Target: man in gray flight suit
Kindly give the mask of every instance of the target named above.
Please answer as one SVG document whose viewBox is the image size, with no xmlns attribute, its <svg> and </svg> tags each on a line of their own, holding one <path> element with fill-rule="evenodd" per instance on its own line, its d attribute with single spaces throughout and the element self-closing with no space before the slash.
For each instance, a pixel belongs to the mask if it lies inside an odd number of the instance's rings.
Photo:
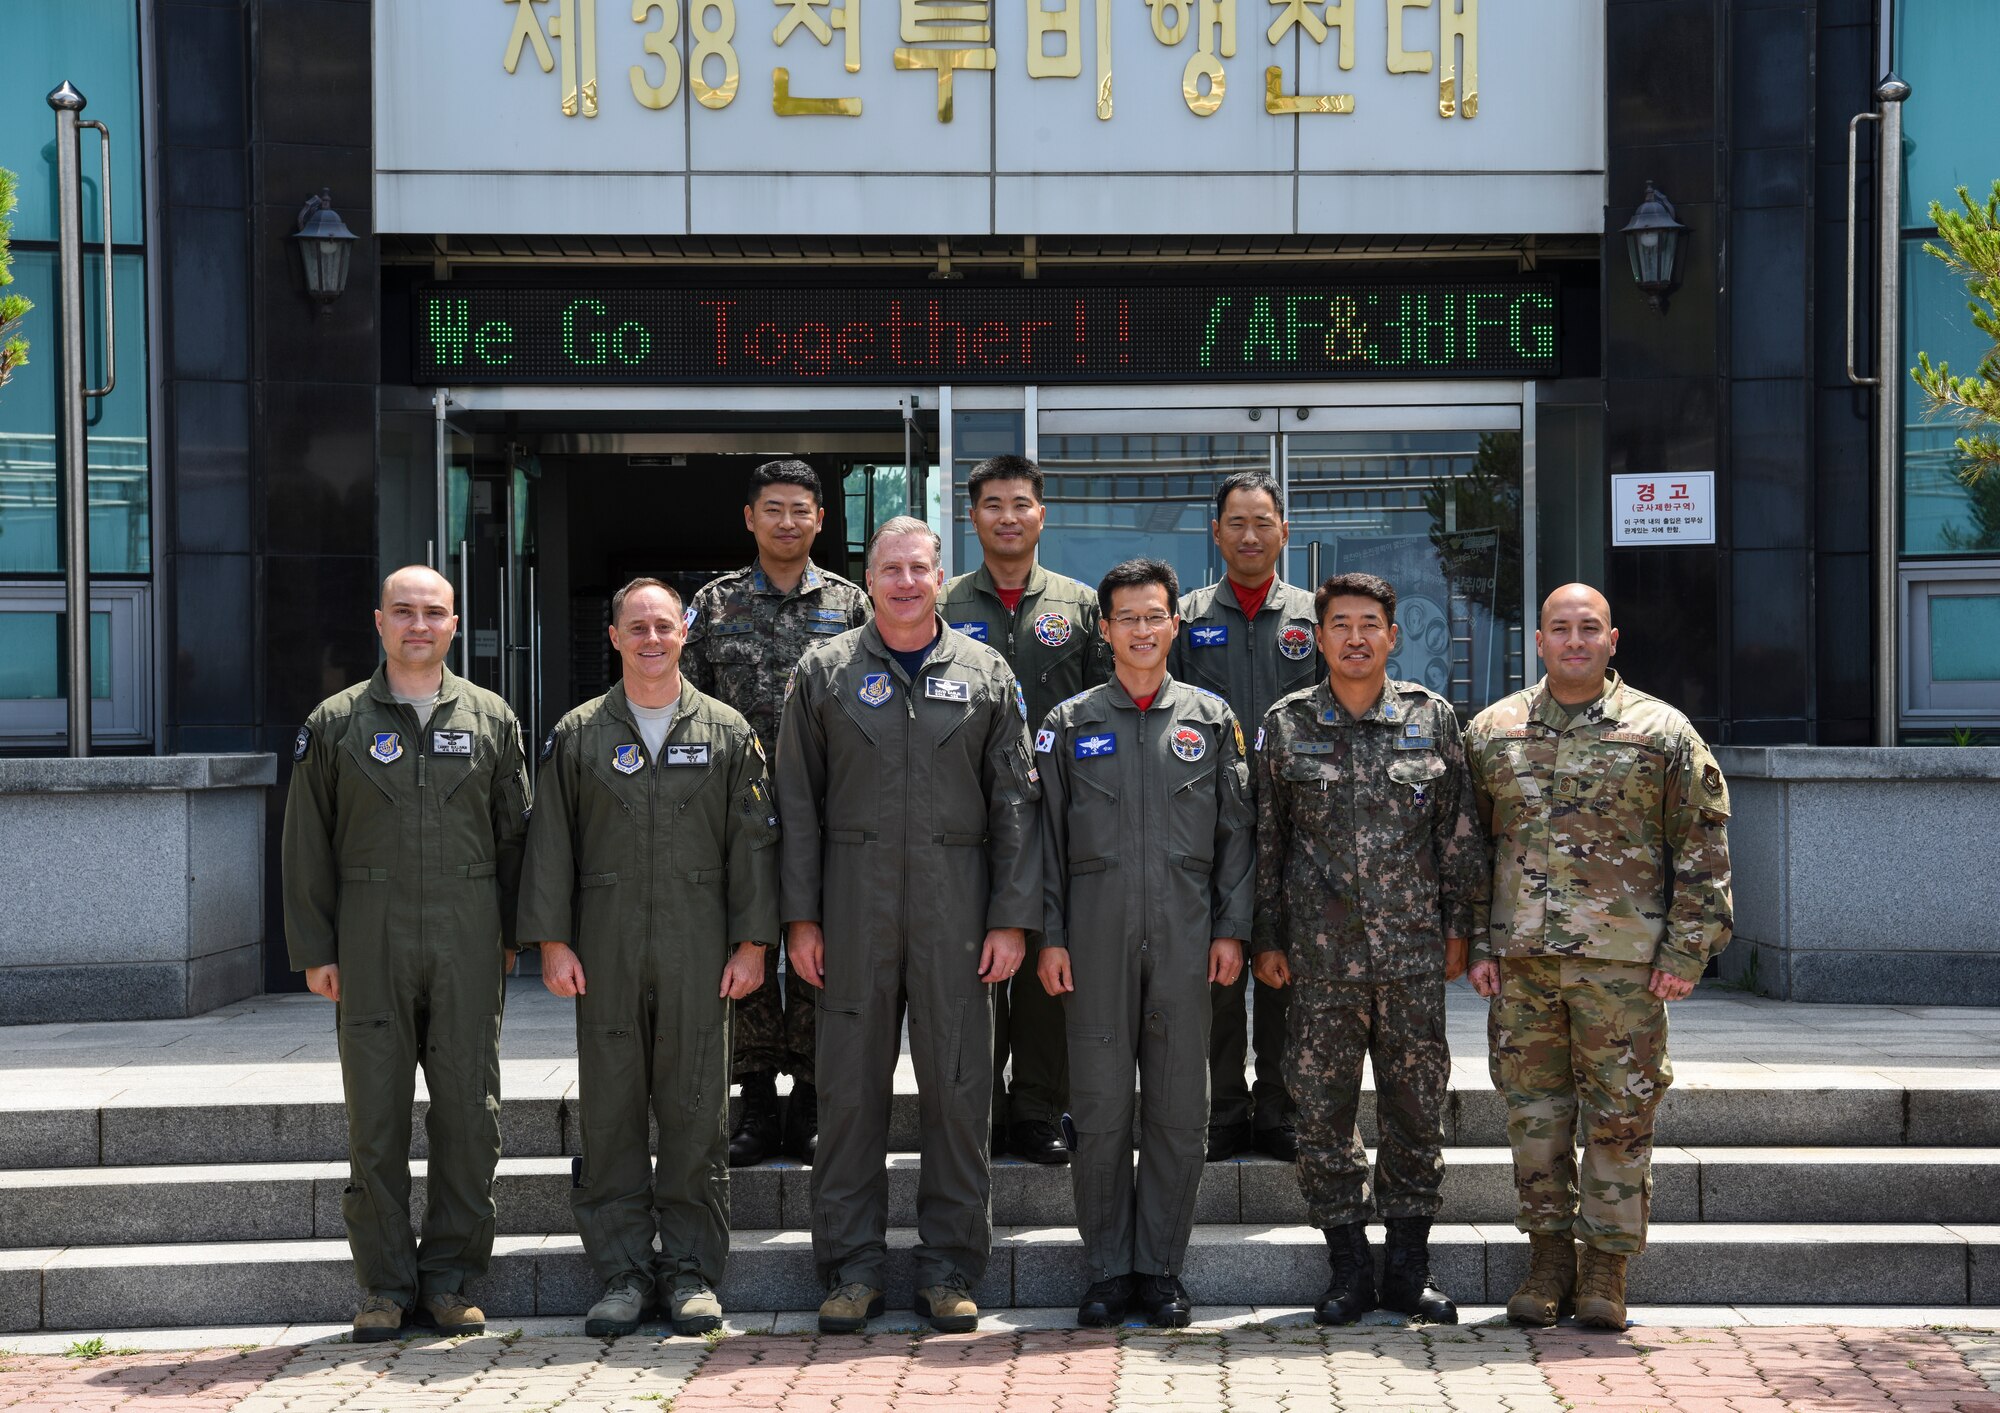
<svg viewBox="0 0 2000 1413">
<path fill-rule="evenodd" d="M 586 1335 L 609 1336 L 633 1333 L 649 1304 L 665 1303 L 675 1334 L 692 1335 L 720 1329 L 722 1310 L 716 1295 L 728 1250 L 728 1102 L 731 1004 L 752 992 L 763 977 L 765 949 L 777 943 L 777 823 L 760 744 L 739 712 L 685 683 L 678 668 L 685 631 L 684 608 L 673 588 L 642 577 L 614 595 L 610 636 L 624 667 L 622 683 L 564 716 L 542 748 L 542 812 L 529 831 L 521 899 L 520 936 L 541 946 L 544 982 L 555 995 L 576 998 L 582 1150 L 570 1195 L 583 1243 L 607 1289 L 586 1316 Z M 657 1163 L 648 1162 L 649 1106 L 660 1136 Z"/>
<path fill-rule="evenodd" d="M 1135 1298 L 1153 1325 L 1182 1328 L 1192 1321 L 1191 1299 L 1180 1280 L 1204 1159 L 1212 985 L 1228 986 L 1240 971 L 1252 921 L 1255 828 L 1242 729 L 1221 697 L 1171 679 L 1165 668 L 1177 628 L 1175 572 L 1159 560 L 1137 559 L 1116 566 L 1098 586 L 1104 632 L 1115 658 L 1114 680 L 1063 702 L 1046 719 L 1034 740 L 1042 781 L 1044 928 L 1036 969 L 1047 992 L 1064 997 L 1078 1150 L 1073 1160 L 1074 1199 L 1092 1280 L 1077 1313 L 1080 1326 L 1120 1325 Z M 1136 1183 L 1132 1157 L 1135 1062 L 1145 1096 Z"/>
<path fill-rule="evenodd" d="M 1110 657 L 1098 630 L 1097 594 L 1084 584 L 1044 568 L 1036 557 L 1046 516 L 1043 473 L 1033 460 L 1006 454 L 977 463 L 967 477 L 966 498 L 983 557 L 978 569 L 949 581 L 939 608 L 950 627 L 1000 651 L 1024 688 L 1030 724 L 1039 724 L 1056 704 L 1106 680 Z M 993 1150 L 1043 1164 L 1065 1164 L 1070 1157 L 1058 1120 L 1068 1106 L 1067 1060 L 1062 1007 L 1031 974 L 996 989 Z M 1006 1069 L 1012 1052 L 1012 1096 L 1009 1100 Z"/>
<path fill-rule="evenodd" d="M 375 620 L 386 658 L 370 679 L 318 704 L 296 736 L 282 838 L 283 906 L 290 959 L 314 992 L 334 1002 L 349 1130 L 350 1176 L 341 1202 L 358 1282 L 367 1293 L 352 1325 L 357 1343 L 394 1339 L 413 1306 L 416 1320 L 453 1334 L 482 1332 L 485 1315 L 463 1292 L 488 1266 L 495 1228 L 492 1182 L 500 1152 L 498 1051 L 505 971 L 512 961 L 514 902 L 530 800 L 518 724 L 506 702 L 450 673 L 443 664 L 458 625 L 450 582 L 428 568 L 412 565 L 385 579 Z M 429 1092 L 427 1206 L 420 1243 L 411 1234 L 409 1161 L 415 1069 L 421 1062 Z"/>
<path fill-rule="evenodd" d="M 1313 595 L 1284 581 L 1279 573 L 1289 533 L 1278 483 L 1265 472 L 1241 472 L 1226 478 L 1218 490 L 1212 535 L 1227 568 L 1224 580 L 1185 595 L 1180 604 L 1181 627 L 1169 668 L 1175 678 L 1221 694 L 1241 721 L 1259 723 L 1275 700 L 1320 681 L 1324 671 L 1314 647 Z M 1226 1159 L 1251 1147 L 1287 1162 L 1297 1159 L 1295 1111 L 1283 1080 L 1288 994 L 1255 981 L 1246 970 L 1233 987 L 1217 988 L 1211 1046 L 1211 1100 L 1208 1160 Z M 1249 1040 L 1244 1001 L 1246 983 L 1253 991 L 1256 1082 L 1253 1091 L 1245 1076 Z"/>
<path fill-rule="evenodd" d="M 1027 931 L 1041 926 L 1038 784 L 1030 757 L 1021 689 L 1000 655 L 947 627 L 935 610 L 942 581 L 939 538 L 923 521 L 905 516 L 885 521 L 870 541 L 866 575 L 875 613 L 872 623 L 806 650 L 783 710 L 776 787 L 783 817 L 781 899 L 792 963 L 807 982 L 822 987 L 817 1041 L 822 1130 L 812 1177 L 813 1244 L 819 1275 L 830 1292 L 819 1313 L 822 1332 L 852 1332 L 882 1310 L 886 1262 L 888 1124 L 904 1006 L 920 1097 L 921 1133 L 915 1309 L 939 1330 L 971 1330 L 979 1316 L 970 1292 L 985 1271 L 991 1248 L 989 1134 L 992 1069 L 992 986 L 1012 978 L 1024 957 Z"/>
</svg>

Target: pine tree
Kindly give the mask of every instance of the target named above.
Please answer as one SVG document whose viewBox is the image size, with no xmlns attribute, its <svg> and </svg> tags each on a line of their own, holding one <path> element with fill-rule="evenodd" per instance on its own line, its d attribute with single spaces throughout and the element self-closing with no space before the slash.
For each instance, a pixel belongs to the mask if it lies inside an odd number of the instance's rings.
<svg viewBox="0 0 2000 1413">
<path fill-rule="evenodd" d="M 21 320 L 34 306 L 23 296 L 0 293 L 0 387 L 8 382 L 14 370 L 26 364 L 28 343 L 15 333 Z M 0 167 L 0 291 L 12 283 L 9 237 L 11 232 L 11 216 L 16 204 L 16 177 L 11 171 Z"/>
<path fill-rule="evenodd" d="M 1968 304 L 1975 326 L 1995 341 L 1971 376 L 1953 376 L 1945 362 L 1933 366 L 1927 354 L 1919 353 L 1919 366 L 1910 372 L 1925 396 L 1930 414 L 1947 417 L 1963 426 L 1967 433 L 1954 441 L 1960 460 L 1955 473 L 1963 485 L 1976 492 L 1989 473 L 2000 472 L 2000 181 L 1983 206 L 1975 206 L 1963 185 L 1956 190 L 1964 212 L 1950 211 L 1937 201 L 1930 205 L 1930 215 L 1945 246 L 1926 243 L 1925 250 L 1966 280 L 1972 297 Z"/>
</svg>

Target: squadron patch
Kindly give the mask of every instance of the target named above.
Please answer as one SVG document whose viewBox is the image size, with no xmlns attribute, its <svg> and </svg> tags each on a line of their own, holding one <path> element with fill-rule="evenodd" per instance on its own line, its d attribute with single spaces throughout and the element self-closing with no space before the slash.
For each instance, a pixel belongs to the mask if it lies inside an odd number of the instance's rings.
<svg viewBox="0 0 2000 1413">
<path fill-rule="evenodd" d="M 696 743 L 670 744 L 666 746 L 664 764 L 668 766 L 707 766 L 710 762 L 710 748 L 708 742 Z"/>
<path fill-rule="evenodd" d="M 295 738 L 293 754 L 294 763 L 303 761 L 310 750 L 312 739 L 310 728 L 306 726 L 301 726 Z"/>
<path fill-rule="evenodd" d="M 1024 724 L 1027 720 L 1028 716 L 1024 693 L 1017 678 L 1013 684 L 1014 697 L 1019 715 Z"/>
<path fill-rule="evenodd" d="M 398 732 L 375 733 L 368 753 L 377 761 L 385 764 L 393 762 L 401 757 L 403 751 Z"/>
<path fill-rule="evenodd" d="M 1063 615 L 1054 611 L 1041 614 L 1036 619 L 1032 628 L 1037 641 L 1048 647 L 1060 647 L 1068 642 L 1073 632 L 1072 623 Z"/>
<path fill-rule="evenodd" d="M 549 760 L 555 752 L 557 740 L 557 732 L 552 728 L 545 739 L 541 747 L 538 758 L 541 763 Z"/>
<path fill-rule="evenodd" d="M 615 747 L 611 763 L 614 769 L 622 773 L 630 775 L 642 769 L 646 762 L 637 744 L 623 744 Z"/>
<path fill-rule="evenodd" d="M 1052 729 L 1044 728 L 1037 732 L 1035 739 L 1035 752 L 1042 754 L 1052 753 L 1056 735 Z"/>
<path fill-rule="evenodd" d="M 1197 648 L 1226 647 L 1229 640 L 1229 628 L 1227 624 L 1194 625 L 1189 632 L 1190 645 Z"/>
<path fill-rule="evenodd" d="M 1304 628 L 1293 626 L 1280 631 L 1277 641 L 1279 652 L 1289 660 L 1300 661 L 1310 656 L 1313 647 L 1311 633 Z"/>
<path fill-rule="evenodd" d="M 1244 739 L 1243 730 L 1239 720 L 1232 716 L 1231 723 L 1234 733 L 1235 744 L 1239 758 L 1247 755 L 1244 746 Z M 1262 741 L 1262 729 L 1260 726 L 1259 739 L 1260 749 Z"/>
<path fill-rule="evenodd" d="M 753 731 L 749 738 L 749 744 L 760 760 L 768 766 L 768 759 L 762 746 L 760 737 Z"/>
<path fill-rule="evenodd" d="M 891 676 L 887 673 L 871 673 L 865 675 L 861 686 L 857 690 L 857 698 L 864 704 L 872 708 L 878 708 L 888 702 L 892 693 Z"/>
<path fill-rule="evenodd" d="M 1183 726 L 1171 733 L 1170 742 L 1174 754 L 1181 760 L 1191 763 L 1199 761 L 1205 753 L 1206 746 L 1205 739 L 1199 730 L 1191 727 Z"/>
<path fill-rule="evenodd" d="M 950 628 L 977 642 L 985 643 L 989 642 L 989 627 L 984 621 L 969 621 L 947 624 Z"/>
</svg>

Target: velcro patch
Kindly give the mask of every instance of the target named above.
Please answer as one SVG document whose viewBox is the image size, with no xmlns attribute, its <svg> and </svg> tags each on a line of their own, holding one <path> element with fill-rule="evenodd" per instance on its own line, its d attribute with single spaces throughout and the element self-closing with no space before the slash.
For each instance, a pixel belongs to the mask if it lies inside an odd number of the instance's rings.
<svg viewBox="0 0 2000 1413">
<path fill-rule="evenodd" d="M 663 765 L 670 766 L 707 766 L 710 762 L 710 747 L 707 742 L 699 743 L 667 744 Z"/>
<path fill-rule="evenodd" d="M 433 734 L 432 755 L 439 756 L 471 757 L 474 753 L 473 735 L 470 731 L 456 730 L 435 730 Z"/>
<path fill-rule="evenodd" d="M 927 699 L 961 702 L 969 702 L 971 683 L 964 681 L 926 676 L 925 681 L 925 695 Z"/>
</svg>

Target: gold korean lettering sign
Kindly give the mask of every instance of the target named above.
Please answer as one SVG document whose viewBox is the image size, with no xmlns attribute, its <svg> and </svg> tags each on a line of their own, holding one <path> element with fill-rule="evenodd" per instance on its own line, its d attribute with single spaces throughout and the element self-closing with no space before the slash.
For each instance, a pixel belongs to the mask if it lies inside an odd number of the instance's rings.
<svg viewBox="0 0 2000 1413">
<path fill-rule="evenodd" d="M 1472 119 L 1479 115 L 1479 0 L 1266 0 L 1265 40 L 1277 47 L 1297 32 L 1300 42 L 1333 49 L 1339 71 L 1352 71 L 1364 44 L 1380 43 L 1379 60 L 1390 75 L 1436 75 L 1438 117 Z M 736 0 L 629 0 L 629 29 L 606 36 L 615 63 L 626 62 L 631 97 L 646 110 L 671 109 L 685 84 L 696 103 L 715 110 L 730 106 L 741 83 Z M 500 0 L 510 15 L 500 58 L 507 74 L 518 74 L 528 53 L 542 74 L 559 73 L 556 100 L 564 116 L 594 118 L 600 112 L 598 0 Z M 897 0 L 898 26 L 888 57 L 893 70 L 935 75 L 937 121 L 953 121 L 954 76 L 961 71 L 995 71 L 1000 64 L 993 0 Z M 1111 0 L 1017 0 L 1026 10 L 1020 64 L 1036 80 L 1074 81 L 1084 76 L 1084 13 L 1089 10 L 1095 114 L 1103 122 L 1113 118 Z M 1221 110 L 1228 93 L 1224 61 L 1237 55 L 1239 10 L 1260 0 L 1143 0 L 1157 45 L 1188 52 L 1178 79 L 1188 111 L 1205 119 Z M 849 75 L 860 73 L 865 52 L 860 0 L 772 0 L 778 15 L 769 36 L 774 54 L 806 38 L 829 49 L 839 33 L 842 68 Z M 1288 92 L 1282 64 L 1264 67 L 1264 109 L 1269 115 L 1347 115 L 1356 112 L 1355 94 Z M 772 108 L 780 117 L 860 117 L 864 102 L 859 95 L 817 97 L 793 93 L 789 67 L 772 66 Z M 1134 82 L 1172 82 L 1170 66 L 1151 76 L 1143 68 Z"/>
</svg>

